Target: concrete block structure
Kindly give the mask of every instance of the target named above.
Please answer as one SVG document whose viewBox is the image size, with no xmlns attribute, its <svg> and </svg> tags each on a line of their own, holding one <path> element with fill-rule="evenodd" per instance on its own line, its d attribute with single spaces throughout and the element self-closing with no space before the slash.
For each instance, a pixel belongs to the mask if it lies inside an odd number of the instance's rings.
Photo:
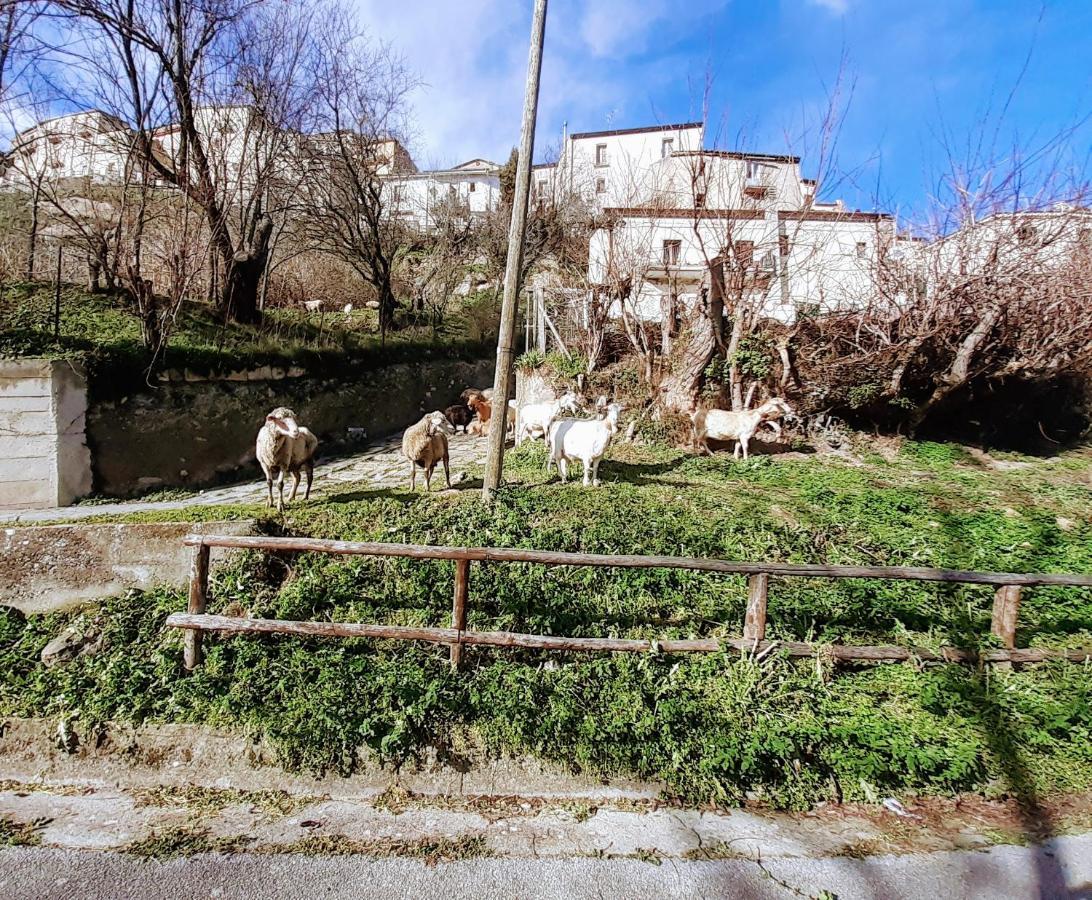
<svg viewBox="0 0 1092 900">
<path fill-rule="evenodd" d="M 79 364 L 68 360 L 20 359 L 0 361 L 0 508 L 44 508 L 66 505 L 91 491 L 91 458 L 86 439 L 87 388 L 84 371 Z"/>
</svg>

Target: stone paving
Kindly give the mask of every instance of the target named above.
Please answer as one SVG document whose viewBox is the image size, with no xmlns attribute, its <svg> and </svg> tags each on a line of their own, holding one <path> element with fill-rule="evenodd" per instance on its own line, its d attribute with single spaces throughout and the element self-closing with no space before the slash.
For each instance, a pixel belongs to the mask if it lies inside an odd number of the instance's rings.
<svg viewBox="0 0 1092 900">
<path fill-rule="evenodd" d="M 94 516 L 119 515 L 151 510 L 168 510 L 199 506 L 263 503 L 266 497 L 266 486 L 255 462 L 255 477 L 245 482 L 207 490 L 189 497 L 163 501 L 132 501 L 30 510 L 6 510 L 0 513 L 0 523 L 25 523 L 83 519 Z M 408 464 L 400 455 L 401 434 L 370 445 L 359 453 L 316 466 L 311 499 L 321 498 L 337 487 L 348 484 L 370 483 L 376 486 L 408 486 Z M 449 438 L 452 482 L 469 466 L 484 463 L 487 455 L 487 440 L 481 437 L 458 434 Z M 433 490 L 444 484 L 441 465 L 434 474 Z M 418 491 L 423 489 L 423 479 L 418 475 Z M 290 490 L 290 481 L 286 488 L 286 499 Z"/>
</svg>

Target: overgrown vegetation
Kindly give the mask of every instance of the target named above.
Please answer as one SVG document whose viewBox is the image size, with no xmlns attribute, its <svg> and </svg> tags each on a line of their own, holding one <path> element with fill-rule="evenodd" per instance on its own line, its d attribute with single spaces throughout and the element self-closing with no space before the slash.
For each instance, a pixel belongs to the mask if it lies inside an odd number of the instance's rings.
<svg viewBox="0 0 1092 900">
<path fill-rule="evenodd" d="M 326 375 L 412 361 L 435 354 L 477 357 L 489 347 L 493 334 L 481 320 L 480 299 L 475 297 L 463 310 L 454 310 L 442 328 L 406 326 L 390 334 L 382 346 L 374 310 L 326 313 L 287 308 L 268 310 L 261 327 L 226 323 L 209 306 L 195 302 L 182 306 L 167 344 L 155 361 L 158 368 L 189 369 L 200 374 L 223 373 L 265 365 L 284 367 L 295 366 Z M 54 338 L 54 288 L 49 284 L 8 283 L 0 291 L 0 356 L 37 356 L 82 359 L 95 369 L 114 375 L 127 373 L 136 378 L 154 362 L 142 340 L 140 318 L 131 303 L 121 294 L 92 294 L 71 285 L 61 286 L 60 340 Z"/>
<path fill-rule="evenodd" d="M 368 758 L 401 765 L 434 746 L 446 757 L 523 752 L 591 772 L 663 779 L 670 795 L 692 802 L 738 803 L 750 799 L 796 809 L 824 799 L 869 799 L 903 792 L 1008 794 L 1044 793 L 1092 788 L 1092 665 L 1043 665 L 1007 673 L 949 665 L 919 670 L 910 664 L 836 670 L 827 660 L 796 662 L 772 654 L 759 662 L 734 652 L 701 656 L 596 656 L 469 650 L 466 671 L 450 673 L 446 648 L 391 642 L 302 640 L 295 638 L 209 638 L 206 664 L 190 676 L 181 670 L 181 636 L 162 627 L 165 616 L 186 606 L 182 591 L 160 590 L 108 600 L 105 651 L 47 671 L 37 660 L 42 648 L 70 617 L 0 615 L 0 714 L 69 717 L 85 740 L 103 720 L 190 722 L 247 729 L 270 740 L 289 769 L 350 772 Z M 602 468 L 603 489 L 587 490 L 542 481 L 542 446 L 529 444 L 509 456 L 510 485 L 491 509 L 481 506 L 475 491 L 429 496 L 362 488 L 292 508 L 286 528 L 320 537 L 813 562 L 926 565 L 1000 570 L 1092 572 L 1092 497 L 1087 450 L 1050 461 L 1007 458 L 1008 469 L 991 468 L 949 445 L 907 443 L 896 453 L 865 455 L 861 460 L 696 458 L 663 448 L 619 446 Z M 482 565 L 473 568 L 469 626 L 539 633 L 655 637 L 739 634 L 745 605 L 744 579 L 655 570 L 568 570 L 526 565 Z M 443 562 L 295 556 L 241 559 L 214 579 L 211 610 L 279 618 L 443 625 L 450 615 L 451 565 Z M 780 580 L 770 586 L 769 628 L 772 638 L 936 646 L 989 643 L 990 589 L 901 582 Z M 1020 646 L 1092 646 L 1092 596 L 1077 589 L 1040 588 L 1026 591 L 1018 636 Z M 224 514 L 204 509 L 174 516 Z"/>
</svg>

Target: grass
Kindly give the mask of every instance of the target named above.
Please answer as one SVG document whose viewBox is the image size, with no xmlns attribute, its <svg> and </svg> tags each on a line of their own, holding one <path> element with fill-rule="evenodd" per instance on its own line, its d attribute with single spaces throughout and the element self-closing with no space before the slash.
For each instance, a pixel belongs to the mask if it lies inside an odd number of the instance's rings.
<svg viewBox="0 0 1092 900">
<path fill-rule="evenodd" d="M 159 589 L 107 601 L 107 650 L 47 671 L 37 655 L 70 617 L 0 613 L 0 715 L 74 716 L 80 729 L 105 720 L 196 723 L 245 729 L 270 741 L 288 770 L 351 773 L 366 758 L 400 766 L 436 749 L 448 760 L 524 753 L 596 775 L 662 779 L 670 797 L 693 803 L 758 803 L 801 809 L 819 801 L 909 794 L 1035 797 L 1092 788 L 1092 665 L 1050 664 L 1007 672 L 958 666 L 834 669 L 830 663 L 725 653 L 696 656 L 567 655 L 468 649 L 466 671 L 450 673 L 446 648 L 405 643 L 284 638 L 207 638 L 207 662 L 191 676 L 181 670 L 181 636 L 162 627 L 168 613 L 186 608 L 183 592 Z M 605 484 L 598 491 L 543 481 L 541 448 L 530 446 L 508 456 L 508 485 L 488 509 L 473 490 L 428 496 L 366 485 L 296 507 L 266 526 L 315 537 L 832 563 L 936 566 L 993 570 L 1092 572 L 1092 491 L 1088 450 L 999 472 L 947 445 L 909 444 L 896 454 L 844 461 L 827 458 L 698 458 L 664 448 L 619 446 L 600 470 Z M 746 602 L 745 579 L 679 571 L 555 569 L 529 565 L 483 565 L 472 568 L 469 627 L 553 634 L 686 637 L 739 634 Z M 235 604 L 254 617 L 447 625 L 453 576 L 451 563 L 391 559 L 246 556 L 216 576 L 210 612 Z M 770 589 L 769 634 L 774 638 L 827 642 L 988 645 L 992 592 L 987 588 L 911 583 L 774 579 Z M 1079 589 L 1039 588 L 1025 592 L 1017 644 L 1056 647 L 1092 645 L 1092 595 Z M 142 518 L 268 514 L 260 507 L 147 514 Z"/>
<path fill-rule="evenodd" d="M 0 816 L 0 848 L 22 846 L 37 846 L 41 844 L 40 831 L 46 821 L 42 820 L 29 823 L 20 823 L 7 816 Z"/>
<path fill-rule="evenodd" d="M 129 843 L 122 848 L 122 852 L 145 859 L 168 860 L 203 853 L 217 853 L 228 854 L 242 851 L 251 843 L 251 839 L 245 836 L 219 837 L 213 835 L 208 829 L 194 825 L 183 824 L 166 827 Z"/>
<path fill-rule="evenodd" d="M 207 304 L 192 302 L 184 305 L 158 364 L 160 368 L 188 369 L 200 374 L 223 373 L 266 365 L 285 367 L 296 366 L 323 376 L 352 373 L 399 362 L 411 362 L 434 353 L 477 358 L 488 346 L 490 341 L 470 339 L 457 313 L 445 328 L 409 327 L 393 331 L 381 347 L 375 312 L 367 309 L 323 314 L 291 309 L 268 310 L 261 328 L 221 322 Z M 53 321 L 54 288 L 44 283 L 8 283 L 0 288 L 0 357 L 34 356 L 84 360 L 93 370 L 122 379 L 121 391 L 140 384 L 151 360 L 142 343 L 139 319 L 121 295 L 91 294 L 73 285 L 62 285 L 60 339 L 54 338 Z"/>
</svg>

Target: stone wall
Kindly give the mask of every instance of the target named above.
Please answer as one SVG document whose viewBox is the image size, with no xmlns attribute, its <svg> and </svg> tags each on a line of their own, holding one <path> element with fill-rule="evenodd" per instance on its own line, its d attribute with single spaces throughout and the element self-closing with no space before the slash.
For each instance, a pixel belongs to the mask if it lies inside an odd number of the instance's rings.
<svg viewBox="0 0 1092 900">
<path fill-rule="evenodd" d="M 159 583 L 181 588 L 187 585 L 192 550 L 181 543 L 188 533 L 227 534 L 253 534 L 255 523 L 247 521 L 224 522 L 165 524 L 71 525 L 7 528 L 0 532 L 0 605 L 12 606 L 26 614 L 52 612 L 92 600 L 113 596 L 132 588 L 145 589 Z M 214 566 L 232 552 L 216 547 L 210 552 Z"/>
<path fill-rule="evenodd" d="M 383 437 L 402 430 L 429 410 L 446 408 L 468 386 L 484 387 L 493 384 L 493 359 L 474 361 L 432 359 L 414 364 L 397 364 L 346 378 L 285 377 L 275 380 L 250 380 L 238 376 L 220 381 L 168 382 L 117 400 L 92 401 L 88 417 L 88 441 L 92 450 L 95 492 L 119 496 L 158 486 L 203 486 L 252 470 L 255 475 L 254 440 L 267 412 L 278 406 L 289 406 L 320 439 L 319 457 L 349 448 L 352 443 Z"/>
<path fill-rule="evenodd" d="M 91 490 L 91 464 L 85 433 L 87 406 L 86 382 L 82 368 L 71 361 L 34 359 L 0 360 L 0 508 L 44 508 L 68 504 Z"/>
</svg>

